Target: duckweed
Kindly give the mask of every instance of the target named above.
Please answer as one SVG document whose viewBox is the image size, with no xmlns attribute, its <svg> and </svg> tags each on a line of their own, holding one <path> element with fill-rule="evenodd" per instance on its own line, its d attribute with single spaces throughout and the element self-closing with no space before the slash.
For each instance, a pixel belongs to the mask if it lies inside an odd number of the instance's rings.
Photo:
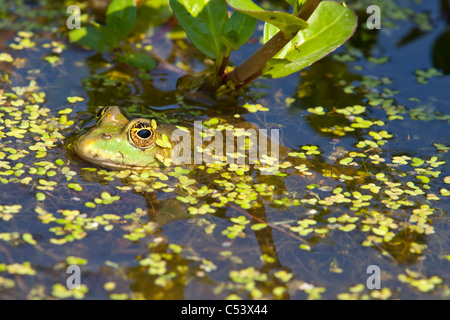
<svg viewBox="0 0 450 320">
<path fill-rule="evenodd" d="M 88 291 L 89 291 L 86 285 L 82 284 L 81 283 L 80 288 L 69 289 L 64 285 L 60 283 L 57 283 L 52 286 L 52 290 L 51 295 L 56 298 L 63 299 L 68 298 L 83 299 Z"/>
</svg>

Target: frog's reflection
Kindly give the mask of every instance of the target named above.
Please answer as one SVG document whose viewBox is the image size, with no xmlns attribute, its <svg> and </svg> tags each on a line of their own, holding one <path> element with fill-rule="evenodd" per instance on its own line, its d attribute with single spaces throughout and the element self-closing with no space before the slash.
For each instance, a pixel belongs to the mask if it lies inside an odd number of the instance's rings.
<svg viewBox="0 0 450 320">
<path fill-rule="evenodd" d="M 253 265 L 258 273 L 270 275 L 279 270 L 291 271 L 281 263 L 270 225 L 261 229 L 253 230 L 251 226 L 267 221 L 265 204 L 261 196 L 250 209 L 243 209 L 235 205 L 223 208 L 218 208 L 215 213 L 204 215 L 193 215 L 188 210 L 188 206 L 179 200 L 173 193 L 157 192 L 134 192 L 134 193 L 145 198 L 148 220 L 143 217 L 143 225 L 148 221 L 155 223 L 156 227 L 148 236 L 148 249 L 143 249 L 136 259 L 140 261 L 149 261 L 126 270 L 126 277 L 132 280 L 131 289 L 137 293 L 144 294 L 144 299 L 181 299 L 186 286 L 192 291 L 191 285 L 200 282 L 206 287 L 202 290 L 208 290 L 217 286 L 217 282 L 210 278 L 211 274 L 205 271 L 204 259 L 211 259 L 212 263 L 225 263 L 224 270 L 228 270 L 231 259 L 242 259 L 240 266 Z M 231 219 L 244 214 L 250 222 L 245 229 L 245 238 L 235 242 L 222 235 L 221 231 L 232 225 Z M 83 180 L 95 183 L 107 184 L 112 182 L 96 172 L 81 169 Z M 261 290 L 271 292 L 275 287 L 285 285 L 275 277 L 271 276 L 270 280 L 261 284 Z M 218 226 L 212 234 L 206 235 L 204 226 L 204 222 Z M 228 251 L 233 257 L 227 261 L 219 255 L 221 251 Z M 181 253 L 175 253 L 171 244 L 175 244 L 184 247 Z M 279 184 L 278 192 L 285 193 L 286 187 Z M 130 180 L 125 178 L 121 180 L 124 185 L 131 184 Z M 217 266 L 217 272 L 222 274 L 222 264 Z M 158 270 L 158 263 L 164 270 L 162 275 Z M 289 298 L 287 293 L 283 293 L 279 298 Z M 251 244 L 241 246 L 241 240 Z M 200 293 L 189 293 L 194 294 L 201 298 Z M 216 298 L 225 298 L 219 294 Z M 152 244 L 153 239 L 158 240 Z"/>
<path fill-rule="evenodd" d="M 159 275 L 152 275 L 147 266 L 138 266 L 129 269 L 128 276 L 135 281 L 129 286 L 133 291 L 142 293 L 145 299 L 183 299 L 187 289 L 189 294 L 199 298 L 209 294 L 205 292 L 197 292 L 199 282 L 203 290 L 212 291 L 217 285 L 208 272 L 204 272 L 205 266 L 194 257 L 195 251 L 201 251 L 197 248 L 199 240 L 205 248 L 205 254 L 217 256 L 219 251 L 224 249 L 219 242 L 228 243 L 223 236 L 219 239 L 207 242 L 208 237 L 201 239 L 189 239 L 185 241 L 194 242 L 194 248 L 190 247 L 185 248 L 187 252 L 192 252 L 192 256 L 188 258 L 180 254 L 175 254 L 170 250 L 170 246 L 165 244 L 156 246 L 149 254 L 170 255 L 170 259 L 166 265 L 166 275 L 170 275 L 170 281 L 162 282 L 162 286 L 154 285 L 159 282 Z M 180 201 L 174 198 L 160 200 L 154 192 L 144 194 L 148 204 L 147 209 L 151 221 L 156 221 L 160 227 L 160 234 L 164 234 L 165 226 L 183 221 L 183 228 L 190 228 L 204 218 L 192 215 L 184 207 L 180 205 Z M 261 264 L 255 269 L 259 272 L 270 275 L 281 268 L 287 271 L 291 269 L 282 266 L 277 251 L 273 236 L 273 231 L 270 227 L 252 231 L 258 245 L 259 252 L 254 254 L 257 257 L 248 257 L 251 261 L 263 257 L 270 257 L 270 260 L 261 259 Z M 251 218 L 251 225 L 267 220 L 263 201 L 259 199 L 257 208 L 245 210 Z M 261 284 L 260 290 L 270 292 L 276 287 L 283 285 L 279 279 L 274 278 L 269 281 Z M 216 212 L 212 218 L 224 219 L 228 220 L 226 209 L 221 209 Z M 286 293 L 278 297 L 286 299 L 290 297 Z M 248 237 L 252 238 L 250 232 L 246 232 Z M 254 252 L 254 248 L 244 250 Z M 203 259 L 203 254 L 201 253 L 199 259 Z M 219 294 L 216 298 L 224 298 Z M 197 287 L 194 293 L 192 287 Z M 229 215 L 234 216 L 233 211 Z M 234 209 L 227 210 L 234 211 Z"/>
</svg>

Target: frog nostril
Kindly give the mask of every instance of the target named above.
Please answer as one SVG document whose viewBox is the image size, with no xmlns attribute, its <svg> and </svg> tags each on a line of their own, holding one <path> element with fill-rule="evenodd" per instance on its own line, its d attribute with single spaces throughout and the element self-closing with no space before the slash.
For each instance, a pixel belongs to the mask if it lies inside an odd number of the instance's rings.
<svg viewBox="0 0 450 320">
<path fill-rule="evenodd" d="M 106 133 L 103 133 L 102 138 L 102 139 L 107 140 L 111 139 L 111 135 Z"/>
</svg>

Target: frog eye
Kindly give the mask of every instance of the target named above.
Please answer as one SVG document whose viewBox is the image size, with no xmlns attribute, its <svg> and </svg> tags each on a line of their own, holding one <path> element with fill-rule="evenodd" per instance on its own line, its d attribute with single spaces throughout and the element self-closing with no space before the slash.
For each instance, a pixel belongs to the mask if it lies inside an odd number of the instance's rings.
<svg viewBox="0 0 450 320">
<path fill-rule="evenodd" d="M 129 128 L 128 131 L 128 138 L 136 147 L 141 148 L 147 148 L 152 146 L 154 141 L 154 131 L 152 127 L 150 122 L 146 120 L 136 120 Z"/>
<path fill-rule="evenodd" d="M 103 118 L 104 114 L 105 114 L 109 111 L 111 107 L 109 106 L 105 106 L 107 107 L 101 107 L 103 108 L 99 109 L 96 115 L 96 122 L 98 122 Z"/>
</svg>

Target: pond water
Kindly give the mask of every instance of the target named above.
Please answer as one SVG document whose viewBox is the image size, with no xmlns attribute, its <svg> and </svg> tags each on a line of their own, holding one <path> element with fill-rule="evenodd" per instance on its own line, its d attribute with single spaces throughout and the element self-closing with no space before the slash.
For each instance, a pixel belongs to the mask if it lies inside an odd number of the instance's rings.
<svg viewBox="0 0 450 320">
<path fill-rule="evenodd" d="M 450 295 L 450 166 L 450 120 L 449 33 L 450 9 L 447 1 L 378 1 L 382 12 L 381 29 L 366 29 L 368 1 L 347 1 L 359 16 L 359 26 L 353 38 L 338 50 L 299 73 L 280 79 L 259 79 L 236 96 L 221 96 L 187 89 L 188 76 L 206 69 L 205 56 L 195 50 L 173 22 L 165 2 L 152 13 L 161 18 L 147 22 L 145 34 L 133 36 L 127 45 L 145 49 L 159 61 L 157 68 L 148 73 L 115 61 L 113 54 L 99 54 L 69 42 L 65 23 L 67 2 L 51 1 L 0 1 L 0 299 L 403 299 L 448 299 Z M 84 161 L 67 151 L 63 144 L 68 135 L 93 124 L 99 106 L 118 105 L 129 118 L 144 117 L 172 123 L 192 123 L 197 120 L 214 123 L 211 119 L 280 130 L 280 143 L 290 150 L 275 174 L 264 175 L 260 168 L 243 165 L 203 166 L 142 172 L 107 170 Z M 237 65 L 259 46 L 260 28 L 248 44 L 230 58 Z M 69 289 L 66 284 L 75 281 L 68 266 L 77 266 L 81 276 L 81 288 Z M 83 11 L 93 14 L 84 2 L 79 3 Z"/>
</svg>

